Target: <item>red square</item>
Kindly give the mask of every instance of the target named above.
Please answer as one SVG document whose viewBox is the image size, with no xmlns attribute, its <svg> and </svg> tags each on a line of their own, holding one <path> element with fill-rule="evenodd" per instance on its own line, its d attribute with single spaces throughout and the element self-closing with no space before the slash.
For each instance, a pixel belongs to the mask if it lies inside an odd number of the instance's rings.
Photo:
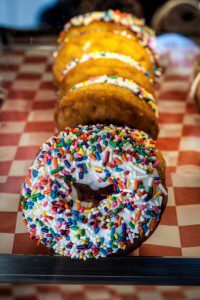
<svg viewBox="0 0 200 300">
<path fill-rule="evenodd" d="M 182 253 L 181 248 L 175 247 L 166 246 L 156 245 L 148 245 L 144 244 L 140 247 L 139 252 L 141 256 L 144 256 L 178 256 L 182 256 Z"/>
<path fill-rule="evenodd" d="M 182 123 L 183 121 L 183 116 L 185 115 L 181 114 L 176 113 L 178 114 L 159 113 L 159 123 L 163 124 L 167 123 L 165 124 L 170 124 L 168 123 L 173 124 Z"/>
<path fill-rule="evenodd" d="M 192 135 L 190 136 L 195 136 L 199 137 L 200 135 L 200 127 L 197 125 L 184 125 L 183 130 L 183 136 L 187 136 Z"/>
<path fill-rule="evenodd" d="M 157 146 L 160 150 L 167 151 L 174 151 L 178 150 L 180 142 L 180 138 L 176 138 L 167 137 L 163 138 L 158 138 Z"/>
<path fill-rule="evenodd" d="M 10 146 L 17 145 L 18 143 L 20 138 L 20 134 L 0 134 L 0 146 Z"/>
<path fill-rule="evenodd" d="M 0 175 L 3 176 L 7 176 L 9 172 L 11 164 L 12 164 L 12 161 L 2 161 L 0 163 Z M 4 159 L 6 160 L 6 158 Z"/>
<path fill-rule="evenodd" d="M 1 193 L 7 193 L 20 194 L 21 192 L 21 187 L 24 181 L 24 176 L 12 176 L 14 177 L 9 176 L 6 182 L 7 183 L 0 183 L 0 189 Z"/>
<path fill-rule="evenodd" d="M 33 110 L 44 109 L 48 109 L 55 108 L 56 103 L 56 99 L 52 99 L 54 100 L 44 101 L 37 101 L 33 103 L 33 108 L 32 108 Z"/>
<path fill-rule="evenodd" d="M 51 254 L 51 253 L 47 248 L 42 245 L 37 246 L 37 242 L 30 238 L 30 237 L 29 233 L 21 233 L 19 234 L 15 234 L 13 248 L 13 254 Z"/>
<path fill-rule="evenodd" d="M 0 232 L 3 233 L 14 233 L 15 231 L 16 224 L 17 212 L 0 212 Z"/>
<path fill-rule="evenodd" d="M 194 165 L 199 166 L 200 164 L 200 153 L 196 151 L 180 151 L 179 154 L 178 161 L 178 165 Z"/>
<path fill-rule="evenodd" d="M 177 226 L 178 224 L 176 210 L 177 209 L 173 206 L 167 206 L 162 216 L 160 224 L 165 225 L 173 226 Z"/>
<path fill-rule="evenodd" d="M 55 129 L 55 123 L 50 121 L 51 122 L 45 122 L 47 121 L 42 122 L 38 121 L 39 122 L 28 122 L 26 125 L 24 132 L 53 132 Z"/>
<path fill-rule="evenodd" d="M 2 111 L 0 115 L 1 122 L 2 121 L 25 121 L 27 119 L 28 113 L 24 112 L 14 111 Z M 14 107 L 14 103 L 13 101 L 13 105 Z"/>
<path fill-rule="evenodd" d="M 34 159 L 34 158 L 37 153 L 39 149 L 39 147 L 37 146 L 26 146 L 22 147 L 23 146 L 19 147 L 18 146 L 17 152 L 15 158 L 15 160 L 29 160 Z"/>
<path fill-rule="evenodd" d="M 174 187 L 174 189 L 175 201 L 176 205 L 188 205 L 199 204 L 200 194 L 200 188 L 194 188 L 186 187 L 188 188 L 180 187 Z"/>
<path fill-rule="evenodd" d="M 189 225 L 187 226 L 179 226 L 180 238 L 182 247 L 199 247 L 200 245 L 200 225 Z"/>
</svg>

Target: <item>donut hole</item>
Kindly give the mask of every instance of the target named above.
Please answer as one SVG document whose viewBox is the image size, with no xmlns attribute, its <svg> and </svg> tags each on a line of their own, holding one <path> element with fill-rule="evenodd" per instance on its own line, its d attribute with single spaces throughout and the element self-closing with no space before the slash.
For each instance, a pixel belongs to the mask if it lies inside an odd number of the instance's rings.
<svg viewBox="0 0 200 300">
<path fill-rule="evenodd" d="M 74 185 L 75 188 L 77 192 L 78 199 L 81 201 L 89 203 L 92 203 L 94 207 L 97 207 L 100 201 L 106 198 L 106 196 L 115 193 L 113 186 L 114 185 L 110 185 L 106 187 L 98 189 L 99 190 L 92 190 L 90 186 L 88 185 L 75 182 Z"/>
</svg>

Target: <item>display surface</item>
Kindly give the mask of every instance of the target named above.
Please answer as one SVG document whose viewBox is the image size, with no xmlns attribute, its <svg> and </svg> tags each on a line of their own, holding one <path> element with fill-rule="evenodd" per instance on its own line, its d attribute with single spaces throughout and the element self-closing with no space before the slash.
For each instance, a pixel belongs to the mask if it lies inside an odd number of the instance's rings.
<svg viewBox="0 0 200 300">
<path fill-rule="evenodd" d="M 48 254 L 47 250 L 41 246 L 37 247 L 30 238 L 22 221 L 22 215 L 19 208 L 20 189 L 27 171 L 40 144 L 52 136 L 54 130 L 53 113 L 56 97 L 52 83 L 51 66 L 51 58 L 52 52 L 43 48 L 33 48 L 24 50 L 5 51 L 0 59 L 0 69 L 3 76 L 7 95 L 6 99 L 2 106 L 1 118 L 2 122 L 0 139 L 2 156 L 1 167 L 1 190 L 0 207 L 1 213 L 0 234 L 1 242 L 0 249 L 1 253 L 42 254 Z M 158 147 L 163 151 L 167 164 L 167 184 L 169 192 L 169 202 L 157 231 L 136 251 L 131 255 L 190 256 L 199 256 L 199 248 L 200 244 L 198 232 L 200 226 L 198 216 L 199 200 L 198 160 L 199 126 L 196 105 L 185 98 L 189 87 L 189 78 L 184 70 L 182 76 L 178 77 L 169 69 L 161 85 L 159 94 L 160 122 L 160 137 L 158 141 Z"/>
</svg>

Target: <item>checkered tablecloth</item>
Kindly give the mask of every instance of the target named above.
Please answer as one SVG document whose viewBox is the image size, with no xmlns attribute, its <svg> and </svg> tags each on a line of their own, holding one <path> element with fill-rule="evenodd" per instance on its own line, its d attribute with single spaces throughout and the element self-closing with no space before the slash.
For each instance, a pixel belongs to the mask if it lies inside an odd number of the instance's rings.
<svg viewBox="0 0 200 300">
<path fill-rule="evenodd" d="M 53 118 L 53 111 L 57 97 L 53 86 L 51 69 L 52 59 L 52 50 L 43 47 L 19 50 L 7 50 L 2 52 L 0 59 L 0 75 L 3 79 L 6 95 L 6 99 L 1 108 L 0 149 L 0 253 L 31 254 L 48 254 L 47 250 L 42 246 L 37 247 L 35 242 L 31 240 L 23 223 L 19 205 L 20 189 L 28 169 L 40 144 L 47 140 L 53 133 L 55 129 Z M 189 75 L 186 69 L 179 68 L 179 76 L 176 67 L 169 66 L 159 90 L 160 130 L 158 146 L 162 150 L 167 163 L 167 183 L 169 194 L 169 201 L 160 224 L 155 233 L 132 255 L 159 256 L 200 256 L 200 152 L 200 119 L 196 105 L 187 97 L 190 84 Z"/>
<path fill-rule="evenodd" d="M 190 287 L 168 286 L 135 286 L 109 285 L 105 286 L 95 285 L 54 285 L 56 284 L 48 285 L 39 285 L 21 284 L 19 285 L 7 284 L 0 285 L 0 300 L 200 300 L 200 287 Z"/>
</svg>

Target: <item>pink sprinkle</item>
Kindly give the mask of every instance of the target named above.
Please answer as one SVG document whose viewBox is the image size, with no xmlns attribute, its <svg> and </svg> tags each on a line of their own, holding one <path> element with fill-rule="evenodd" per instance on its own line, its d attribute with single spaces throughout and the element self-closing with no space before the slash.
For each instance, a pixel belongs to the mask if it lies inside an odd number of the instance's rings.
<svg viewBox="0 0 200 300">
<path fill-rule="evenodd" d="M 62 170 L 62 174 L 63 172 L 64 174 L 69 175 L 70 173 L 68 171 L 64 170 Z"/>
<path fill-rule="evenodd" d="M 111 207 L 115 207 L 117 204 L 118 203 L 114 202 L 111 204 Z"/>
<path fill-rule="evenodd" d="M 74 147 L 77 148 L 78 146 L 78 141 L 76 139 L 74 142 Z"/>
<path fill-rule="evenodd" d="M 68 191 L 70 190 L 66 190 L 65 194 L 68 196 L 70 192 Z"/>
<path fill-rule="evenodd" d="M 127 157 L 127 160 L 128 162 L 132 160 L 131 157 Z"/>
<path fill-rule="evenodd" d="M 29 231 L 31 232 L 35 232 L 35 228 L 30 228 Z"/>
<path fill-rule="evenodd" d="M 99 177 L 98 182 L 100 182 L 104 179 L 100 178 Z"/>
<path fill-rule="evenodd" d="M 121 204 L 121 202 L 118 198 L 117 200 L 117 204 Z"/>
<path fill-rule="evenodd" d="M 156 184 L 161 183 L 162 183 L 162 180 L 154 180 L 154 181 Z"/>
<path fill-rule="evenodd" d="M 97 140 L 99 143 L 101 140 L 100 136 Z"/>
<path fill-rule="evenodd" d="M 43 207 L 46 207 L 48 203 L 48 201 L 46 201 L 43 203 Z"/>
<path fill-rule="evenodd" d="M 158 166 L 160 162 L 158 161 L 157 161 L 153 164 L 153 168 L 154 167 Z"/>
<path fill-rule="evenodd" d="M 62 224 L 63 223 L 59 222 L 57 224 L 57 228 L 60 228 Z"/>
</svg>

